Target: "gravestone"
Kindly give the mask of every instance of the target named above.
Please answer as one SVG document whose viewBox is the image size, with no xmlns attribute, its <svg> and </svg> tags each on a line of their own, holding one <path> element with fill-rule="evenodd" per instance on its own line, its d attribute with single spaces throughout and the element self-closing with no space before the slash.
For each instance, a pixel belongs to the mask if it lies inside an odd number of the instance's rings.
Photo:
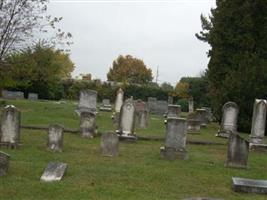
<svg viewBox="0 0 267 200">
<path fill-rule="evenodd" d="M 194 111 L 194 104 L 193 97 L 190 97 L 188 100 L 188 109 L 189 113 L 193 113 Z"/>
<path fill-rule="evenodd" d="M 5 176 L 7 173 L 9 166 L 10 155 L 7 154 L 1 151 L 0 152 L 0 177 L 3 176 Z"/>
<path fill-rule="evenodd" d="M 169 104 L 168 107 L 167 119 L 168 118 L 172 118 L 172 117 L 176 118 L 174 117 L 178 118 L 180 116 L 181 110 L 181 106 L 179 105 L 173 105 Z"/>
<path fill-rule="evenodd" d="M 166 101 L 158 100 L 156 103 L 155 114 L 159 115 L 163 115 L 167 113 L 168 111 L 168 102 Z"/>
<path fill-rule="evenodd" d="M 9 147 L 14 148 L 18 147 L 18 145 L 20 141 L 20 112 L 15 106 L 11 105 L 7 105 L 4 109 L 2 114 L 1 127 L 1 137 L 0 139 L 1 145 L 5 145 Z"/>
<path fill-rule="evenodd" d="M 264 145 L 265 126 L 266 122 L 266 117 L 267 101 L 262 99 L 256 99 L 254 105 L 252 123 L 252 125 L 250 139 L 250 146 L 255 146 L 260 145 L 258 146 Z"/>
<path fill-rule="evenodd" d="M 168 96 L 168 104 L 173 104 L 173 97 L 172 96 Z"/>
<path fill-rule="evenodd" d="M 123 104 L 124 94 L 123 90 L 120 88 L 117 92 L 115 103 L 115 111 L 112 116 L 113 124 L 114 126 L 118 126 L 119 122 L 119 117 L 122 104 Z"/>
<path fill-rule="evenodd" d="M 250 193 L 267 194 L 267 180 L 261 180 L 249 179 L 236 177 L 232 177 L 232 187 L 233 191 L 238 192 Z"/>
<path fill-rule="evenodd" d="M 77 112 L 78 111 L 80 113 L 84 111 L 89 112 L 96 113 L 97 103 L 97 92 L 93 90 L 81 90 L 80 93 L 78 108 Z"/>
<path fill-rule="evenodd" d="M 49 162 L 40 179 L 41 179 L 41 181 L 47 182 L 60 181 L 63 177 L 67 168 L 67 164 L 66 163 L 56 162 Z"/>
<path fill-rule="evenodd" d="M 110 105 L 110 100 L 108 99 L 103 99 L 102 104 L 100 108 L 101 111 L 106 111 L 111 112 L 112 110 L 111 103 Z"/>
<path fill-rule="evenodd" d="M 114 156 L 118 156 L 119 146 L 119 141 L 118 137 L 116 133 L 106 133 L 101 135 L 101 145 L 100 143 L 102 155 L 106 156 L 110 156 L 110 157 Z"/>
<path fill-rule="evenodd" d="M 200 121 L 200 126 L 204 128 L 207 127 L 208 121 L 208 114 L 206 110 L 207 109 L 196 109 L 196 112 Z"/>
<path fill-rule="evenodd" d="M 24 99 L 24 93 L 20 91 L 13 91 L 3 90 L 2 93 L 2 98 L 7 99 Z"/>
<path fill-rule="evenodd" d="M 55 124 L 54 125 L 50 125 L 48 131 L 48 139 L 47 146 L 49 150 L 53 151 L 57 151 L 61 152 L 63 147 L 63 127 L 61 125 Z"/>
<path fill-rule="evenodd" d="M 29 93 L 28 96 L 28 100 L 38 100 L 38 94 L 36 93 Z"/>
<path fill-rule="evenodd" d="M 228 138 L 230 133 L 237 134 L 237 121 L 238 117 L 239 109 L 236 103 L 232 102 L 229 102 L 225 103 L 222 110 L 223 114 L 221 123 L 220 128 L 217 135 L 216 136 Z"/>
<path fill-rule="evenodd" d="M 186 148 L 186 144 L 187 124 L 186 119 L 180 118 L 167 118 L 166 132 L 165 141 L 165 146 L 161 148 L 161 156 L 165 159 L 170 160 L 179 159 L 184 160 L 188 158 L 187 152 L 185 146 Z"/>
<path fill-rule="evenodd" d="M 228 151 L 227 160 L 225 164 L 226 167 L 243 168 L 247 168 L 247 164 L 249 151 L 249 142 L 244 139 L 238 135 L 234 134 L 230 134 L 229 136 L 228 143 Z"/>
<path fill-rule="evenodd" d="M 122 139 L 131 139 L 135 140 L 137 139 L 134 133 L 134 128 L 135 130 L 134 124 L 135 126 L 135 109 L 133 100 L 130 98 L 125 101 L 122 106 L 121 109 L 120 113 L 119 126 L 118 130 L 116 131 L 119 135 L 119 138 Z"/>
<path fill-rule="evenodd" d="M 96 133 L 96 125 L 95 120 L 96 116 L 95 113 L 89 112 L 83 111 L 85 112 L 81 112 L 80 117 L 80 131 L 81 137 L 88 138 L 93 138 Z"/>
<path fill-rule="evenodd" d="M 135 101 L 134 104 L 135 108 L 136 118 L 135 122 L 136 122 L 135 126 L 141 128 L 146 128 L 148 123 L 148 111 L 146 103 L 139 99 L 140 100 Z"/>
<path fill-rule="evenodd" d="M 200 131 L 201 125 L 200 127 L 201 122 L 200 120 L 188 119 L 187 122 L 187 126 L 188 124 L 187 129 L 188 133 L 200 133 Z"/>
<path fill-rule="evenodd" d="M 149 112 L 153 114 L 156 114 L 156 110 L 157 98 L 153 97 L 148 97 L 148 100 L 147 100 Z"/>
<path fill-rule="evenodd" d="M 201 108 L 206 110 L 206 114 L 208 122 L 212 122 L 213 120 L 213 116 L 212 111 L 210 107 L 203 107 Z"/>
</svg>

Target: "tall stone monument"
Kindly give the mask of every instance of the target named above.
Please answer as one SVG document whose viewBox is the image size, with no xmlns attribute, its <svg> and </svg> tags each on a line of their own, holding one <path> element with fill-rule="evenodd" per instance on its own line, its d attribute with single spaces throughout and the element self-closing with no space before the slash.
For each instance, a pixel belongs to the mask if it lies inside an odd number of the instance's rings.
<svg viewBox="0 0 267 200">
<path fill-rule="evenodd" d="M 222 113 L 223 113 L 221 124 L 217 136 L 221 137 L 225 137 L 228 138 L 230 133 L 235 134 L 237 134 L 237 121 L 238 117 L 239 109 L 236 103 L 232 102 L 229 102 L 225 103 L 222 109 Z"/>
<path fill-rule="evenodd" d="M 194 102 L 193 97 L 190 97 L 188 100 L 188 109 L 189 113 L 193 113 L 194 111 Z"/>
<path fill-rule="evenodd" d="M 54 125 L 50 125 L 48 131 L 48 139 L 47 146 L 48 150 L 56 152 L 61 152 L 63 147 L 63 128 L 62 126 L 57 124 L 52 124 Z"/>
<path fill-rule="evenodd" d="M 124 92 L 120 87 L 118 91 L 117 91 L 115 103 L 115 111 L 112 116 L 113 122 L 114 125 L 117 126 L 118 126 L 119 120 L 120 111 L 123 103 L 124 96 Z"/>
</svg>

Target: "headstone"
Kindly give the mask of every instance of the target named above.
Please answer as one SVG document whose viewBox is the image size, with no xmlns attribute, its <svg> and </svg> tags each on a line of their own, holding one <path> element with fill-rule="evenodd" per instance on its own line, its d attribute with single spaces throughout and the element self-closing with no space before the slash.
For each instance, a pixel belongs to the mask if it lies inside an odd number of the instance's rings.
<svg viewBox="0 0 267 200">
<path fill-rule="evenodd" d="M 135 123 L 136 121 L 136 127 L 142 128 L 146 128 L 148 123 L 148 109 L 146 103 L 139 99 L 140 100 L 138 100 L 134 102 L 135 108 L 136 118 Z"/>
<path fill-rule="evenodd" d="M 118 130 L 116 131 L 121 139 L 131 139 L 135 140 L 137 139 L 134 133 L 135 126 L 134 128 L 135 122 L 135 109 L 133 100 L 130 98 L 125 101 L 122 106 L 121 109 L 120 113 L 119 126 Z"/>
<path fill-rule="evenodd" d="M 104 133 L 106 134 L 102 134 L 101 139 L 101 149 L 102 155 L 107 156 L 116 156 L 118 155 L 119 145 L 119 141 L 118 137 L 116 133 Z"/>
<path fill-rule="evenodd" d="M 267 194 L 267 180 L 261 180 L 249 179 L 236 177 L 232 177 L 232 189 L 236 192 L 253 193 L 263 194 Z"/>
<path fill-rule="evenodd" d="M 247 168 L 247 164 L 249 151 L 249 142 L 242 138 L 238 135 L 234 134 L 230 134 L 229 136 L 228 143 L 228 151 L 227 160 L 225 164 L 225 166 L 229 167 L 240 168 Z"/>
<path fill-rule="evenodd" d="M 44 172 L 41 177 L 41 181 L 47 182 L 60 181 L 62 179 L 67 168 L 67 164 L 66 163 L 56 162 L 49 162 Z"/>
<path fill-rule="evenodd" d="M 199 117 L 200 122 L 200 126 L 205 128 L 206 126 L 207 128 L 208 120 L 208 114 L 206 110 L 207 109 L 196 109 L 196 112 Z"/>
<path fill-rule="evenodd" d="M 36 93 L 29 93 L 28 96 L 28 100 L 38 100 L 38 94 Z"/>
<path fill-rule="evenodd" d="M 81 112 L 80 117 L 80 132 L 82 137 L 87 138 L 93 138 L 96 133 L 96 125 L 95 120 L 96 116 L 95 113 L 84 111 L 86 112 Z"/>
<path fill-rule="evenodd" d="M 180 116 L 181 110 L 181 106 L 179 105 L 173 105 L 169 104 L 168 107 L 167 119 L 168 118 L 172 118 L 172 117 L 176 118 L 174 117 L 178 118 Z"/>
<path fill-rule="evenodd" d="M 0 152 L 0 177 L 3 176 L 5 176 L 7 173 L 9 166 L 9 162 L 10 156 L 7 154 L 1 151 Z"/>
<path fill-rule="evenodd" d="M 173 104 L 173 97 L 172 96 L 168 96 L 168 104 Z"/>
<path fill-rule="evenodd" d="M 188 106 L 189 112 L 189 113 L 193 113 L 194 111 L 194 104 L 193 97 L 190 97 L 188 100 L 188 104 L 189 108 Z"/>
<path fill-rule="evenodd" d="M 81 90 L 80 93 L 78 108 L 78 112 L 80 112 L 80 113 L 84 111 L 89 112 L 96 113 L 97 101 L 97 92 L 93 90 Z"/>
<path fill-rule="evenodd" d="M 186 144 L 187 124 L 186 119 L 180 118 L 167 118 L 166 133 L 165 142 L 165 146 L 161 148 L 161 156 L 166 159 L 169 160 L 180 159 L 184 160 L 188 158 L 187 152 L 185 146 L 186 148 Z"/>
<path fill-rule="evenodd" d="M 108 112 L 112 111 L 112 106 L 111 108 L 110 100 L 108 99 L 103 99 L 102 104 L 100 108 L 101 111 L 108 111 Z"/>
<path fill-rule="evenodd" d="M 255 145 L 260 144 L 258 145 L 264 144 L 265 127 L 266 121 L 266 117 L 267 101 L 262 99 L 256 99 L 254 105 L 252 122 L 252 126 L 251 130 L 250 141 L 251 145 Z"/>
<path fill-rule="evenodd" d="M 222 110 L 223 114 L 221 124 L 217 136 L 224 137 L 228 138 L 230 133 L 237 134 L 237 121 L 238 117 L 239 109 L 236 103 L 232 102 L 228 102 L 225 104 L 224 105 Z"/>
<path fill-rule="evenodd" d="M 53 151 L 57 151 L 61 152 L 63 147 L 63 127 L 61 125 L 55 124 L 54 125 L 50 125 L 48 131 L 48 139 L 47 146 L 49 150 Z"/>
<path fill-rule="evenodd" d="M 168 111 L 168 102 L 166 101 L 158 100 L 156 103 L 156 107 L 155 114 L 159 115 L 163 115 L 167 113 Z"/>
<path fill-rule="evenodd" d="M 13 91 L 3 90 L 2 93 L 2 97 L 5 99 L 24 99 L 24 93 L 20 91 Z"/>
<path fill-rule="evenodd" d="M 148 97 L 148 102 L 147 100 L 149 112 L 153 114 L 156 114 L 156 110 L 157 98 L 153 97 Z"/>
<path fill-rule="evenodd" d="M 113 125 L 117 127 L 119 123 L 119 119 L 121 107 L 123 103 L 124 95 L 124 93 L 122 89 L 120 88 L 117 92 L 115 103 L 115 111 L 112 116 L 113 124 Z"/>
<path fill-rule="evenodd" d="M 187 126 L 188 124 L 187 129 L 188 133 L 200 133 L 200 131 L 201 125 L 200 127 L 201 122 L 200 120 L 188 119 L 187 122 Z"/>
<path fill-rule="evenodd" d="M 210 107 L 203 107 L 201 108 L 206 110 L 207 118 L 208 122 L 212 122 L 213 120 L 213 116 L 212 111 Z"/>
<path fill-rule="evenodd" d="M 20 141 L 20 112 L 15 106 L 11 105 L 7 105 L 4 109 L 2 114 L 1 127 L 1 138 L 0 140 L 2 145 L 6 145 L 12 148 L 16 148 L 18 145 Z"/>
</svg>

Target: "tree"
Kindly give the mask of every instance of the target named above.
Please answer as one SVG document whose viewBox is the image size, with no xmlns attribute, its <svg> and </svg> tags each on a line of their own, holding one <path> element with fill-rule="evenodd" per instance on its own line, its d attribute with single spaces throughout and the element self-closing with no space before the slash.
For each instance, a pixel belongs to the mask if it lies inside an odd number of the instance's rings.
<svg viewBox="0 0 267 200">
<path fill-rule="evenodd" d="M 160 85 L 161 89 L 164 89 L 162 90 L 166 91 L 170 92 L 174 90 L 174 88 L 171 84 L 167 82 L 164 82 Z"/>
<path fill-rule="evenodd" d="M 255 98 L 266 98 L 267 96 L 267 45 L 267 4 L 265 0 L 216 0 L 217 7 L 211 10 L 211 16 L 207 18 L 201 15 L 201 19 L 203 31 L 196 35 L 200 40 L 208 42 L 212 49 L 207 53 L 210 58 L 207 72 L 210 88 L 211 102 L 215 113 L 219 118 L 221 115 L 221 107 L 228 101 L 234 101 L 240 106 L 239 123 L 239 130 L 244 131 L 250 131 L 250 127 L 252 114 L 253 105 Z"/>
<path fill-rule="evenodd" d="M 176 95 L 180 98 L 188 98 L 189 96 L 188 91 L 189 93 L 189 84 L 184 82 L 178 82 L 176 85 L 175 89 Z"/>
<path fill-rule="evenodd" d="M 124 82 L 142 84 L 150 82 L 153 80 L 151 68 L 149 70 L 142 60 L 135 58 L 130 55 L 122 56 L 121 54 L 114 62 L 113 60 L 113 64 L 109 71 L 107 75 L 108 80 L 111 81 Z"/>
<path fill-rule="evenodd" d="M 63 32 L 61 29 L 57 29 L 56 26 L 57 22 L 61 21 L 63 18 L 52 17 L 46 14 L 48 0 L 0 0 L 0 61 L 2 61 L 9 53 L 23 48 L 27 45 L 41 39 L 33 36 L 39 36 L 49 31 L 49 35 L 52 37 L 47 38 L 46 41 L 47 42 L 54 45 L 58 44 L 62 45 L 64 43 L 64 39 L 70 38 L 72 34 Z M 70 44 L 70 40 L 65 43 Z M 54 30 L 54 34 L 52 34 L 52 30 Z"/>
</svg>

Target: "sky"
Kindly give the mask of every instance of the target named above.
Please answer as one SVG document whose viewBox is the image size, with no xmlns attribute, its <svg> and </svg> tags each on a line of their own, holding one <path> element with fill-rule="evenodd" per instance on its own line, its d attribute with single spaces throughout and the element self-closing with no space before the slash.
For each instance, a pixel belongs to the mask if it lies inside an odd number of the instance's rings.
<svg viewBox="0 0 267 200">
<path fill-rule="evenodd" d="M 65 31 L 72 33 L 74 43 L 71 47 L 71 54 L 70 56 L 76 67 L 72 75 L 74 77 L 80 74 L 84 74 L 91 73 L 93 78 L 97 78 L 106 81 L 106 75 L 114 60 L 120 55 L 131 55 L 137 58 L 142 59 L 147 66 L 152 69 L 154 78 L 158 68 L 158 83 L 168 82 L 174 85 L 179 81 L 181 77 L 190 76 L 199 76 L 207 67 L 208 61 L 207 52 L 210 47 L 209 45 L 198 40 L 194 35 L 201 30 L 200 14 L 209 15 L 210 9 L 215 7 L 215 0 L 167 0 L 163 1 L 157 0 L 100 0 L 96 1 L 92 0 L 50 0 L 48 7 L 49 14 L 63 18 L 60 24 L 60 28 Z"/>
</svg>

